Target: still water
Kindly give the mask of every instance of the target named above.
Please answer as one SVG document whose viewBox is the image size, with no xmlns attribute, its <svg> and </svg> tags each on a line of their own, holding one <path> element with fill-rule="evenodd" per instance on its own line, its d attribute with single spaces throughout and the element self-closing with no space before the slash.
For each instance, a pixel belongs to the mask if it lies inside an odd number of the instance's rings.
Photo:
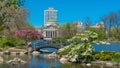
<svg viewBox="0 0 120 68">
<path fill-rule="evenodd" d="M 97 65 L 93 65 L 90 67 L 88 67 L 88 66 L 77 63 L 75 64 L 76 63 L 72 63 L 64 64 L 60 63 L 59 59 L 50 59 L 46 57 L 48 55 L 46 54 L 41 54 L 38 56 L 21 56 L 23 57 L 15 56 L 18 57 L 28 62 L 29 63 L 19 65 L 15 65 L 5 64 L 0 64 L 0 68 L 118 68 L 116 67 L 110 67 L 108 66 L 109 67 L 105 66 Z M 12 56 L 4 56 L 4 59 L 6 59 L 6 61 L 15 58 Z"/>
<path fill-rule="evenodd" d="M 109 43 L 111 44 L 93 44 L 94 50 L 94 52 L 107 51 L 111 51 L 120 52 L 120 43 L 114 42 Z"/>
<path fill-rule="evenodd" d="M 47 55 L 49 54 L 41 54 L 38 56 L 33 56 L 29 55 L 23 56 L 2 56 L 5 60 L 6 61 L 7 61 L 16 57 L 21 58 L 23 60 L 27 61 L 27 63 L 22 65 L 15 65 L 5 64 L 7 63 L 0 64 L 0 68 L 120 68 L 116 66 L 114 66 L 112 67 L 100 65 L 99 64 L 95 65 L 93 65 L 90 67 L 89 67 L 85 65 L 83 65 L 79 63 L 74 63 L 64 64 L 60 63 L 59 59 L 56 58 L 52 59 L 47 58 Z M 94 47 L 94 51 L 97 52 L 104 50 L 115 51 L 120 52 L 120 43 L 111 43 L 110 45 L 106 45 L 100 44 L 99 45 L 95 44 L 93 45 Z M 52 52 L 52 51 L 56 51 L 57 53 L 57 50 L 53 49 L 46 49 L 48 50 Z"/>
</svg>

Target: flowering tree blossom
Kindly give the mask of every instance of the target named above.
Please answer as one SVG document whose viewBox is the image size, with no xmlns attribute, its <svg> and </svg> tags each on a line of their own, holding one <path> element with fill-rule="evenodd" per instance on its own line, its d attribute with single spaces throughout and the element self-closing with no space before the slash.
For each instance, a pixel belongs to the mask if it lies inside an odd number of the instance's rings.
<svg viewBox="0 0 120 68">
<path fill-rule="evenodd" d="M 93 59 L 92 54 L 94 49 L 92 45 L 92 44 L 97 42 L 98 34 L 94 32 L 90 31 L 84 31 L 84 33 L 78 34 L 74 36 L 70 39 L 68 39 L 68 42 L 72 43 L 71 44 L 65 47 L 64 47 L 62 51 L 59 51 L 59 54 L 61 54 L 61 56 L 67 56 L 69 59 L 69 61 L 74 62 L 89 62 Z"/>
<path fill-rule="evenodd" d="M 25 43 L 30 42 L 36 40 L 37 40 L 43 37 L 43 35 L 36 30 L 21 30 L 17 32 L 16 31 L 15 36 L 17 36 L 21 38 L 27 42 Z"/>
</svg>

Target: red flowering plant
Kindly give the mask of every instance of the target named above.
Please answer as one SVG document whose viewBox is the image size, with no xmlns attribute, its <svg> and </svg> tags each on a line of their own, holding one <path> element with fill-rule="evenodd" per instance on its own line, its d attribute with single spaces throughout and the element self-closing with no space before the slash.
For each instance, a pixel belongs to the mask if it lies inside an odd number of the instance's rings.
<svg viewBox="0 0 120 68">
<path fill-rule="evenodd" d="M 43 36 L 43 35 L 36 30 L 19 30 L 19 31 L 15 33 L 15 36 L 19 37 L 26 41 L 26 43 L 37 40 L 41 39 Z"/>
</svg>

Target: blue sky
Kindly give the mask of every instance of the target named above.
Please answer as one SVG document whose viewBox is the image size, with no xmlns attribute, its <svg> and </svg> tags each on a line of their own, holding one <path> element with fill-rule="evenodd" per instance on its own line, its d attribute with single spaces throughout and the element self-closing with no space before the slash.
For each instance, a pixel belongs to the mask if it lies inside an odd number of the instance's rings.
<svg viewBox="0 0 120 68">
<path fill-rule="evenodd" d="M 58 9 L 58 20 L 60 24 L 67 22 L 72 22 L 78 20 L 84 21 L 86 17 L 89 17 L 92 21 L 93 23 L 91 24 L 96 24 L 94 23 L 100 21 L 100 18 L 105 15 L 109 14 L 111 12 L 115 12 L 120 11 L 120 0 L 26 0 L 25 5 L 25 6 L 29 11 L 29 16 L 28 21 L 31 23 L 36 27 L 38 27 L 44 24 L 44 10 L 48 9 L 48 7 L 54 7 L 57 11 Z"/>
</svg>

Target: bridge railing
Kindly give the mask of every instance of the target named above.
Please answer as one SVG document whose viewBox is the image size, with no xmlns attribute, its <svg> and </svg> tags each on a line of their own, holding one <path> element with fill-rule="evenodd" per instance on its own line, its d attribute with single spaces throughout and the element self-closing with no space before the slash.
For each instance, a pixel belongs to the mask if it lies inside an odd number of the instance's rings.
<svg viewBox="0 0 120 68">
<path fill-rule="evenodd" d="M 61 45 L 59 44 L 52 44 L 52 42 L 51 41 L 41 40 L 37 40 L 39 41 L 34 41 L 32 44 L 32 48 L 35 48 L 33 49 L 43 46 L 56 46 L 59 47 L 57 46 L 61 47 Z"/>
</svg>

